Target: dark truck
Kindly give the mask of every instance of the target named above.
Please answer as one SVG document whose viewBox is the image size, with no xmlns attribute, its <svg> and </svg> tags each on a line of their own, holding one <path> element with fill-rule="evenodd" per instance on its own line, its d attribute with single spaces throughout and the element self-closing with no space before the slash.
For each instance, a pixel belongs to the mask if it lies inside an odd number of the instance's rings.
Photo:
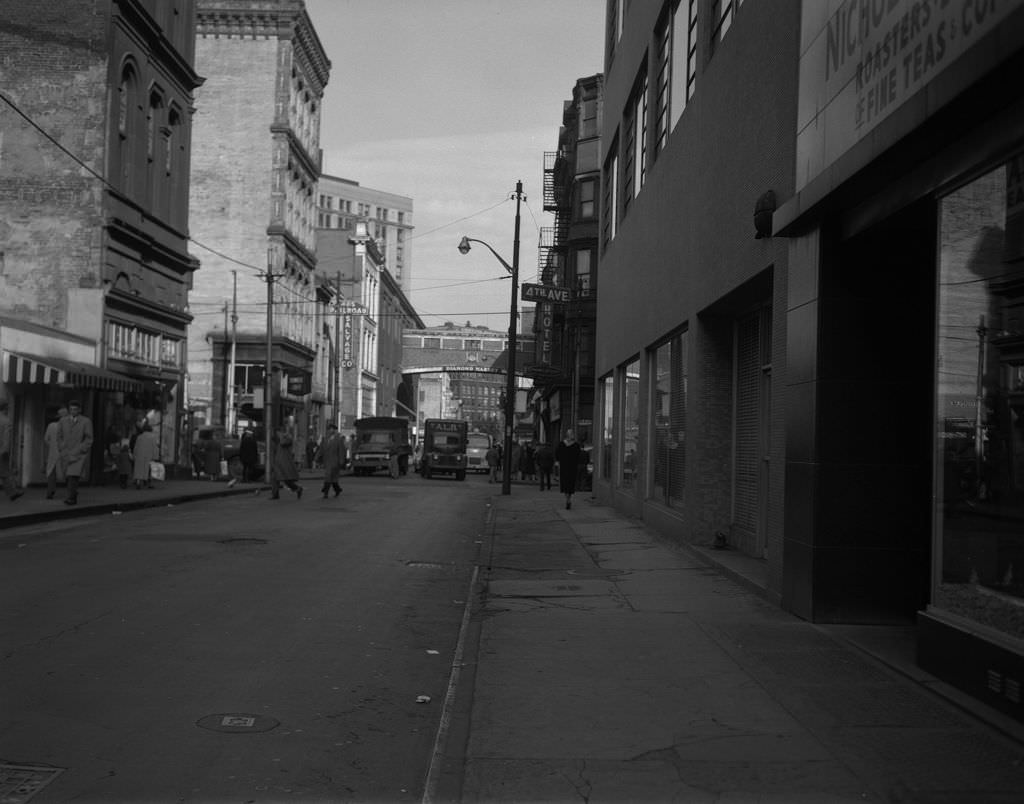
<svg viewBox="0 0 1024 804">
<path fill-rule="evenodd" d="M 393 478 L 407 474 L 411 449 L 409 437 L 409 420 L 395 417 L 367 417 L 355 421 L 355 441 L 351 448 L 351 458 L 354 475 L 370 475 L 378 471 L 385 471 Z"/>
<path fill-rule="evenodd" d="M 467 467 L 467 444 L 468 422 L 459 420 L 428 419 L 424 422 L 423 433 L 423 452 L 421 460 L 421 472 L 424 478 L 430 478 L 436 474 L 453 474 L 457 480 L 461 481 L 465 479 Z"/>
</svg>

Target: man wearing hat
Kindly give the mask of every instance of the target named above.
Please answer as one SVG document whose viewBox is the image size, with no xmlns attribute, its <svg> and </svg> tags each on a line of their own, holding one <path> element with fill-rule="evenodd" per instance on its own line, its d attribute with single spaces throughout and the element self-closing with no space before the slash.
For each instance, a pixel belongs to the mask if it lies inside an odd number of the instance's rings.
<svg viewBox="0 0 1024 804">
<path fill-rule="evenodd" d="M 64 501 L 68 506 L 77 504 L 79 478 L 84 472 L 93 441 L 93 430 L 91 421 L 81 413 L 81 405 L 76 399 L 68 403 L 68 415 L 61 419 L 58 431 L 58 448 L 67 483 L 67 497 Z"/>
<path fill-rule="evenodd" d="M 11 453 L 13 441 L 12 423 L 8 415 L 9 404 L 7 400 L 0 400 L 0 477 L 4 491 L 11 501 L 18 499 L 24 492 L 18 487 L 11 468 Z"/>
</svg>

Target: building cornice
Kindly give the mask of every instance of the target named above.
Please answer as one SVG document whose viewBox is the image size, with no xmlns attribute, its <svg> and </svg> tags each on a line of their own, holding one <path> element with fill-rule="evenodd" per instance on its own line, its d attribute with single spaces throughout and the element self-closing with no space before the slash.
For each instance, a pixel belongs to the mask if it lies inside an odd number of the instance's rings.
<svg viewBox="0 0 1024 804">
<path fill-rule="evenodd" d="M 236 38 L 242 39 L 273 38 L 292 41 L 296 56 L 307 68 L 307 79 L 313 83 L 312 90 L 321 98 L 329 77 L 331 64 L 305 8 L 303 0 L 199 0 L 196 12 L 196 36 Z"/>
</svg>

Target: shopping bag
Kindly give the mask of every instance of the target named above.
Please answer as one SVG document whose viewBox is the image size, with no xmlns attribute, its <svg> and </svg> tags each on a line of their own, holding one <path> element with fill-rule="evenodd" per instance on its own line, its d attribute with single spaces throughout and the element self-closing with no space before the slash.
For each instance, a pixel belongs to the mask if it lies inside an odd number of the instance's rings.
<svg viewBox="0 0 1024 804">
<path fill-rule="evenodd" d="M 228 476 L 229 472 L 228 467 L 228 462 L 225 460 L 221 460 L 219 464 L 219 471 L 220 477 Z"/>
<path fill-rule="evenodd" d="M 158 461 L 151 461 L 149 466 L 150 472 L 150 478 L 154 480 L 163 481 L 165 478 L 165 467 L 163 463 Z"/>
</svg>

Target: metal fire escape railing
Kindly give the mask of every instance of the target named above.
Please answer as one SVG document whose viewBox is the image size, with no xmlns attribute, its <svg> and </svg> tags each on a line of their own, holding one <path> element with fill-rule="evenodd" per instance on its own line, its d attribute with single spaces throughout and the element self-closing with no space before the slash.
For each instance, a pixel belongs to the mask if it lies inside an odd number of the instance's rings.
<svg viewBox="0 0 1024 804">
<path fill-rule="evenodd" d="M 562 217 L 558 215 L 554 226 L 540 228 L 538 244 L 538 273 L 542 284 L 561 284 L 563 277 L 564 256 L 567 244 L 568 225 Z"/>
<path fill-rule="evenodd" d="M 556 152 L 544 152 L 543 207 L 544 211 L 557 213 L 568 209 L 568 191 L 564 181 L 560 180 L 559 173 L 564 165 L 565 154 L 561 151 Z"/>
</svg>

